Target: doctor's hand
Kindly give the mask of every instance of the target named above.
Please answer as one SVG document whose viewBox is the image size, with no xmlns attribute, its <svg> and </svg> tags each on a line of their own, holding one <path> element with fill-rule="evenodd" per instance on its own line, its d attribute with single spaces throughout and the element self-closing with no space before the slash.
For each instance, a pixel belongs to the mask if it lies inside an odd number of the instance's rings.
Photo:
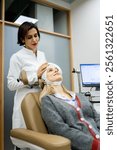
<svg viewBox="0 0 117 150">
<path fill-rule="evenodd" d="M 38 68 L 37 73 L 38 79 L 40 79 L 43 73 L 43 71 L 44 73 L 48 65 L 47 61 L 46 63 L 43 64 Z"/>
</svg>

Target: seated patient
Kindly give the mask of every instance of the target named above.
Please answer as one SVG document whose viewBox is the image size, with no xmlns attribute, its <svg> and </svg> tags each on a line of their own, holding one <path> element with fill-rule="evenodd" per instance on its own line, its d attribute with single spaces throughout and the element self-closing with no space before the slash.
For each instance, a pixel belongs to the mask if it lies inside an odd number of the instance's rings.
<svg viewBox="0 0 117 150">
<path fill-rule="evenodd" d="M 68 90 L 64 87 L 62 83 L 63 80 L 61 68 L 55 64 L 51 63 L 50 62 L 45 72 L 42 75 L 41 82 L 42 86 L 42 90 L 40 94 L 39 102 L 41 106 L 41 109 L 42 117 L 48 129 L 49 133 L 63 136 L 71 140 L 71 149 L 74 150 L 99 150 L 100 148 L 99 132 L 100 124 L 100 119 L 99 115 L 95 110 L 92 105 L 89 101 L 85 96 L 81 94 L 77 94 Z"/>
</svg>

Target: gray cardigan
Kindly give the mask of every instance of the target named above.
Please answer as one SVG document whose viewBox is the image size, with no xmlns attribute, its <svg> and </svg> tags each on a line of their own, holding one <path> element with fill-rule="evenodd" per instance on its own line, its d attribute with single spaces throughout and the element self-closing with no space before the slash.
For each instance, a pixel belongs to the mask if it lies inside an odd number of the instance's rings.
<svg viewBox="0 0 117 150">
<path fill-rule="evenodd" d="M 71 140 L 71 146 L 72 150 L 99 150 L 99 144 L 97 144 L 99 141 L 97 135 L 99 135 L 100 121 L 100 117 L 98 113 L 95 110 L 92 105 L 89 101 L 85 96 L 81 94 L 77 94 L 81 104 L 80 115 L 80 119 L 78 116 L 76 109 L 71 105 L 65 102 L 62 99 L 58 98 L 53 95 L 48 95 L 43 97 L 42 100 L 41 105 L 41 109 L 42 117 L 48 129 L 49 133 L 50 133 L 63 136 Z M 84 118 L 87 123 L 90 124 L 90 129 L 88 128 L 86 124 L 84 124 L 81 120 L 81 118 Z M 93 130 L 94 134 L 94 136 L 90 133 L 89 129 Z"/>
</svg>

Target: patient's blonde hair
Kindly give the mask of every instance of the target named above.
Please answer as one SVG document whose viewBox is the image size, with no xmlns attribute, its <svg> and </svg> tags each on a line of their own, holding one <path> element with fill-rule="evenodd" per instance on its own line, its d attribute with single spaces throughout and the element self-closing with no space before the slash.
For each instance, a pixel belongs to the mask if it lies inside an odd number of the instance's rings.
<svg viewBox="0 0 117 150">
<path fill-rule="evenodd" d="M 43 81 L 45 80 L 40 79 L 39 82 L 39 84 L 42 89 L 41 93 L 40 91 L 39 99 L 39 103 L 41 103 L 42 97 L 46 96 L 47 95 L 51 95 L 55 94 L 54 86 L 56 85 L 48 85 Z M 71 91 L 67 90 L 63 84 L 61 85 L 65 93 L 69 94 L 70 96 Z"/>
</svg>

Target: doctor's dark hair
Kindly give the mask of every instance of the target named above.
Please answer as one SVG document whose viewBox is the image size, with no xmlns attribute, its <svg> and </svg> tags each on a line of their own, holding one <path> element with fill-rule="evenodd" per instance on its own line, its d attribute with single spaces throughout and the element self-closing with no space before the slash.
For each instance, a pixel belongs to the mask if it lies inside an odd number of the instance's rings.
<svg viewBox="0 0 117 150">
<path fill-rule="evenodd" d="M 25 37 L 30 29 L 35 28 L 37 31 L 37 33 L 40 39 L 40 34 L 39 30 L 37 26 L 31 22 L 26 22 L 22 23 L 19 27 L 18 32 L 18 39 L 17 44 L 19 44 L 21 46 L 25 44 L 25 43 L 21 41 L 25 39 Z"/>
</svg>

